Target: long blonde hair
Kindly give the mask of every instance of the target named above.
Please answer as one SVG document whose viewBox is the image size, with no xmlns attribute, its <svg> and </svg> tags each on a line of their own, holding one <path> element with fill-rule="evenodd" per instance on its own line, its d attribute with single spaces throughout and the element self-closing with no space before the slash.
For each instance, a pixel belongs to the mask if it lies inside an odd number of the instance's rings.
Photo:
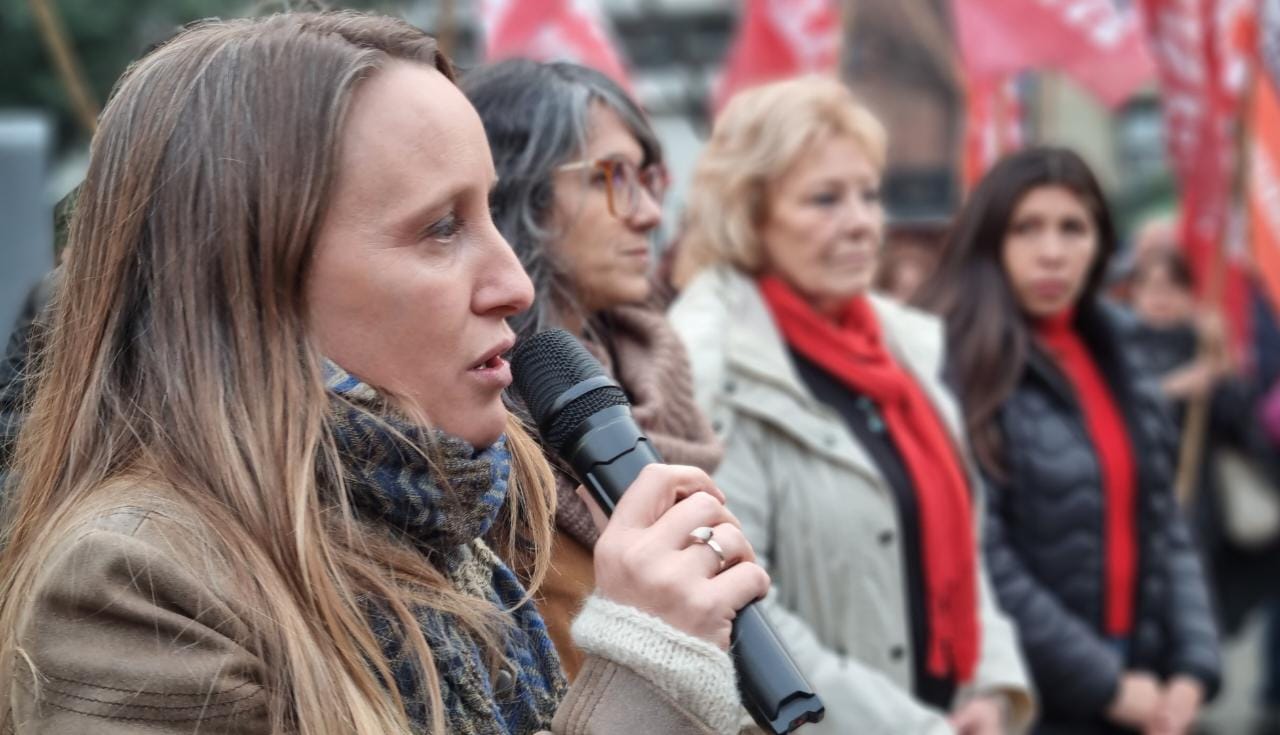
<svg viewBox="0 0 1280 735">
<path fill-rule="evenodd" d="M 25 623 L 40 567 L 50 552 L 93 509 L 110 505 L 113 480 L 143 477 L 171 488 L 200 520 L 205 540 L 233 575 L 227 592 L 273 614 L 258 622 L 252 643 L 266 670 L 272 731 L 313 735 L 407 733 L 410 726 L 385 657 L 363 613 L 360 597 L 386 600 L 395 627 L 404 631 L 427 691 L 433 733 L 444 733 L 445 718 L 433 656 L 410 610 L 419 605 L 451 614 L 483 643 L 492 661 L 501 657 L 504 616 L 491 602 L 462 594 L 419 553 L 356 521 L 340 486 L 339 460 L 329 425 L 321 358 L 308 338 L 303 287 L 334 173 L 339 137 L 354 88 L 392 58 L 428 64 L 453 79 L 452 68 L 429 37 L 402 21 L 345 12 L 201 22 L 134 64 L 121 79 L 101 120 L 70 234 L 69 255 L 54 304 L 27 425 L 19 441 L 0 561 L 0 693 L 0 731 L 13 724 L 8 698 L 20 659 L 16 635 Z M 537 445 L 510 419 L 508 440 L 513 453 L 508 549 L 514 555 L 517 537 L 534 549 L 533 588 L 546 572 L 554 513 L 554 481 Z"/>
<path fill-rule="evenodd" d="M 725 263 L 753 275 L 763 268 L 764 249 L 757 233 L 766 216 L 767 186 L 785 174 L 813 145 L 832 135 L 850 136 L 879 170 L 884 168 L 888 140 L 882 124 L 857 99 L 850 89 L 838 80 L 817 75 L 759 85 L 735 95 L 715 121 L 713 132 L 695 165 L 684 229 L 676 254 L 672 280 L 681 288 L 703 269 Z"/>
</svg>

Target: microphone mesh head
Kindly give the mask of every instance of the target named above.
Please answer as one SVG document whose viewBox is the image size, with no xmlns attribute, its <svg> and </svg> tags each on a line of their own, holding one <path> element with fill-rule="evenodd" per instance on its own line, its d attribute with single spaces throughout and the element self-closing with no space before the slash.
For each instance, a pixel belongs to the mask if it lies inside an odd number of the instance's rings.
<svg viewBox="0 0 1280 735">
<path fill-rule="evenodd" d="M 513 352 L 511 360 L 514 388 L 526 405 L 538 426 L 544 441 L 554 453 L 560 454 L 564 444 L 586 418 L 603 409 L 628 403 L 625 393 L 617 386 L 605 386 L 591 391 L 575 399 L 553 414 L 552 409 L 556 402 L 566 391 L 585 380 L 605 374 L 603 367 L 582 345 L 576 337 L 563 330 L 554 329 L 541 332 L 521 342 Z"/>
</svg>

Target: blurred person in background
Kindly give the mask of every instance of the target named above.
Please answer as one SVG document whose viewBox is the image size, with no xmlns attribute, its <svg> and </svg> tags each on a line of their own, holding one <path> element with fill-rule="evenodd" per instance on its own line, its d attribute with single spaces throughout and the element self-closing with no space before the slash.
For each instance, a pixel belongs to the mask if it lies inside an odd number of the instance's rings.
<svg viewBox="0 0 1280 735">
<path fill-rule="evenodd" d="M 1229 354 L 1224 324 L 1219 315 L 1198 310 L 1192 273 L 1175 240 L 1168 246 L 1141 251 L 1130 278 L 1131 305 L 1142 323 L 1132 336 L 1138 363 L 1158 379 L 1163 393 L 1171 401 L 1179 427 L 1185 427 L 1188 406 L 1195 398 L 1209 401 L 1207 423 L 1201 443 L 1199 472 L 1188 505 L 1208 568 L 1225 637 L 1242 633 L 1250 614 L 1267 604 L 1269 643 L 1263 650 L 1263 703 L 1271 716 L 1261 723 L 1260 733 L 1276 733 L 1275 711 L 1280 710 L 1276 680 L 1276 592 L 1274 580 L 1280 565 L 1280 502 L 1277 491 L 1276 453 L 1267 443 L 1258 414 L 1260 388 L 1235 368 Z"/>
<path fill-rule="evenodd" d="M 632 486 L 596 545 L 596 591 L 573 629 L 593 674 L 566 688 L 552 643 L 527 591 L 482 538 L 501 514 L 511 526 L 499 549 L 529 543 L 535 585 L 549 561 L 555 493 L 550 467 L 502 400 L 511 376 L 502 354 L 515 341 L 507 321 L 532 303 L 532 285 L 488 215 L 494 169 L 482 126 L 432 39 L 403 21 L 345 12 L 197 23 L 129 68 L 102 115 L 46 332 L 31 410 L 18 441 L 15 492 L 6 506 L 0 589 L 0 731 L 68 735 L 133 733 L 484 734 L 639 732 L 734 733 L 740 709 L 727 642 L 735 611 L 767 590 L 767 576 L 728 532 L 721 543 L 734 565 L 719 575 L 709 550 L 687 544 L 694 527 L 734 523 L 710 477 L 695 468 L 650 468 Z"/>
<path fill-rule="evenodd" d="M 695 405 L 687 353 L 665 317 L 665 304 L 652 283 L 654 234 L 659 226 L 666 179 L 661 146 L 645 114 L 618 85 L 599 72 L 576 64 L 509 60 L 470 72 L 464 83 L 465 92 L 482 117 L 499 179 L 490 199 L 497 228 L 515 250 L 536 288 L 531 309 L 512 320 L 520 338 L 554 326 L 574 333 L 627 393 L 637 422 L 667 462 L 714 471 L 723 452 L 704 414 Z M 570 624 L 595 588 L 592 553 L 600 535 L 584 502 L 576 493 L 577 481 L 563 468 L 557 469 L 557 532 L 549 571 L 538 601 L 569 677 L 575 677 L 584 657 L 571 641 Z"/>
<path fill-rule="evenodd" d="M 946 317 L 950 377 L 958 391 L 975 452 L 988 480 L 987 559 L 1003 608 L 1015 618 L 1044 708 L 1040 733 L 1188 733 L 1202 704 L 1218 687 L 1221 664 L 1215 621 L 1199 557 L 1173 495 L 1176 437 L 1159 397 L 1143 384 L 1143 374 L 1126 353 L 1133 325 L 1099 298 L 1099 288 L 1117 243 L 1113 224 L 1097 181 L 1079 156 L 1065 149 L 1033 148 L 1006 157 L 981 181 L 956 219 L 938 272 L 922 292 L 925 305 Z"/>
<path fill-rule="evenodd" d="M 25 417 L 31 373 L 34 369 L 32 358 L 39 350 L 43 314 L 52 297 L 57 277 L 56 271 L 50 273 L 30 291 L 11 330 L 0 365 L 0 499 L 4 497 L 9 479 L 9 469 L 12 464 L 14 451 Z"/>
<path fill-rule="evenodd" d="M 33 358 L 41 352 L 42 337 L 41 330 L 47 318 L 46 311 L 53 298 L 59 271 L 56 267 L 30 289 L 5 343 L 3 356 L 0 360 L 0 500 L 5 493 L 17 438 L 21 429 L 30 397 L 28 389 L 37 366 Z M 70 219 L 75 207 L 78 188 L 73 190 L 57 203 L 54 209 L 54 260 L 59 263 L 64 253 Z"/>
<path fill-rule="evenodd" d="M 1200 547 L 1207 561 L 1224 635 L 1239 633 L 1251 611 L 1272 594 L 1270 579 L 1277 567 L 1280 540 L 1255 537 L 1235 514 L 1250 511 L 1239 504 L 1239 482 L 1265 481 L 1265 492 L 1274 494 L 1275 463 L 1267 461 L 1268 451 L 1255 407 L 1259 399 L 1258 390 L 1232 363 L 1224 323 L 1218 314 L 1199 310 L 1191 269 L 1175 243 L 1168 247 L 1150 248 L 1140 253 L 1128 280 L 1132 308 L 1139 321 L 1131 336 L 1135 364 L 1154 377 L 1174 410 L 1176 424 L 1182 429 L 1191 400 L 1208 400 L 1208 421 L 1201 444 L 1199 470 L 1188 504 Z M 1240 467 L 1253 478 L 1241 476 Z"/>
<path fill-rule="evenodd" d="M 1256 385 L 1262 395 L 1258 407 L 1258 413 L 1267 452 L 1274 462 L 1280 455 L 1280 321 L 1269 297 L 1259 279 L 1255 277 L 1251 305 L 1252 342 Z M 1265 637 L 1262 697 L 1264 716 L 1256 731 L 1257 735 L 1280 735 L 1280 597 L 1272 580 L 1265 585 L 1271 599 L 1265 609 Z M 1254 578 L 1276 579 L 1277 564 L 1267 563 Z M 1280 542 L 1276 553 L 1280 557 Z"/>
<path fill-rule="evenodd" d="M 969 459 L 956 405 L 941 381 L 942 329 L 937 319 L 869 294 L 883 241 L 885 214 L 879 194 L 887 143 L 883 126 L 836 80 L 814 77 L 763 86 L 737 95 L 722 113 L 696 166 L 685 234 L 678 251 L 674 277 L 682 290 L 669 315 L 693 359 L 696 393 L 727 448 L 715 478 L 775 582 L 764 606 L 796 661 L 826 702 L 826 720 L 808 729 L 815 733 L 949 733 L 992 735 L 1024 730 L 1035 708 L 1011 623 L 996 608 L 978 548 L 981 484 Z"/>
<path fill-rule="evenodd" d="M 936 267 L 938 258 L 936 249 L 922 242 L 904 241 L 886 246 L 877 274 L 875 287 L 879 292 L 901 304 L 910 304 Z"/>
</svg>

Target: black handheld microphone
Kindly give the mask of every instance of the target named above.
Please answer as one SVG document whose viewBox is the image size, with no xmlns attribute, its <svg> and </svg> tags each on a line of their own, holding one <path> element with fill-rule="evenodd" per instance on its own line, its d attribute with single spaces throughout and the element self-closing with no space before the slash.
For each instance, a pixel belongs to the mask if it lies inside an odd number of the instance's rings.
<svg viewBox="0 0 1280 735">
<path fill-rule="evenodd" d="M 527 406 L 548 448 L 566 462 L 608 515 L 645 465 L 663 461 L 633 419 L 626 395 L 575 337 L 562 330 L 549 330 L 536 334 L 519 345 L 512 356 L 514 387 Z M 821 722 L 825 711 L 822 702 L 796 666 L 763 613 L 752 603 L 737 613 L 731 636 L 731 650 L 735 661 L 742 700 L 758 726 L 775 735 L 791 732 L 809 722 Z"/>
</svg>

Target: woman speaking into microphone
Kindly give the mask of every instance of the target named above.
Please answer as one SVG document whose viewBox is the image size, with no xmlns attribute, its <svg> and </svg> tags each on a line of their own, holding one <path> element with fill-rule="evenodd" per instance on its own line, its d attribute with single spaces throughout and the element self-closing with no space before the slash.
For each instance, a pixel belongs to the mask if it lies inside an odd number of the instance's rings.
<svg viewBox="0 0 1280 735">
<path fill-rule="evenodd" d="M 689 537 L 696 529 L 737 527 L 705 472 L 687 467 L 652 467 L 632 485 L 594 547 L 596 590 L 572 630 L 587 659 L 572 688 L 565 685 L 554 647 L 526 589 L 496 554 L 518 539 L 533 553 L 532 587 L 544 576 L 551 548 L 555 492 L 549 466 L 501 401 L 511 376 L 503 356 L 514 340 L 507 321 L 532 303 L 531 283 L 488 215 L 495 173 L 481 123 L 430 38 L 399 20 L 343 13 L 201 23 L 132 65 L 102 115 L 40 364 L 31 415 L 21 436 L 0 567 L 0 730 L 28 733 L 296 733 L 300 735 L 485 734 L 636 732 L 727 733 L 736 731 L 739 706 L 727 645 L 735 611 L 765 592 L 769 581 L 740 535 L 715 533 L 719 552 Z M 492 546 L 485 541 L 498 519 L 508 531 Z"/>
</svg>

